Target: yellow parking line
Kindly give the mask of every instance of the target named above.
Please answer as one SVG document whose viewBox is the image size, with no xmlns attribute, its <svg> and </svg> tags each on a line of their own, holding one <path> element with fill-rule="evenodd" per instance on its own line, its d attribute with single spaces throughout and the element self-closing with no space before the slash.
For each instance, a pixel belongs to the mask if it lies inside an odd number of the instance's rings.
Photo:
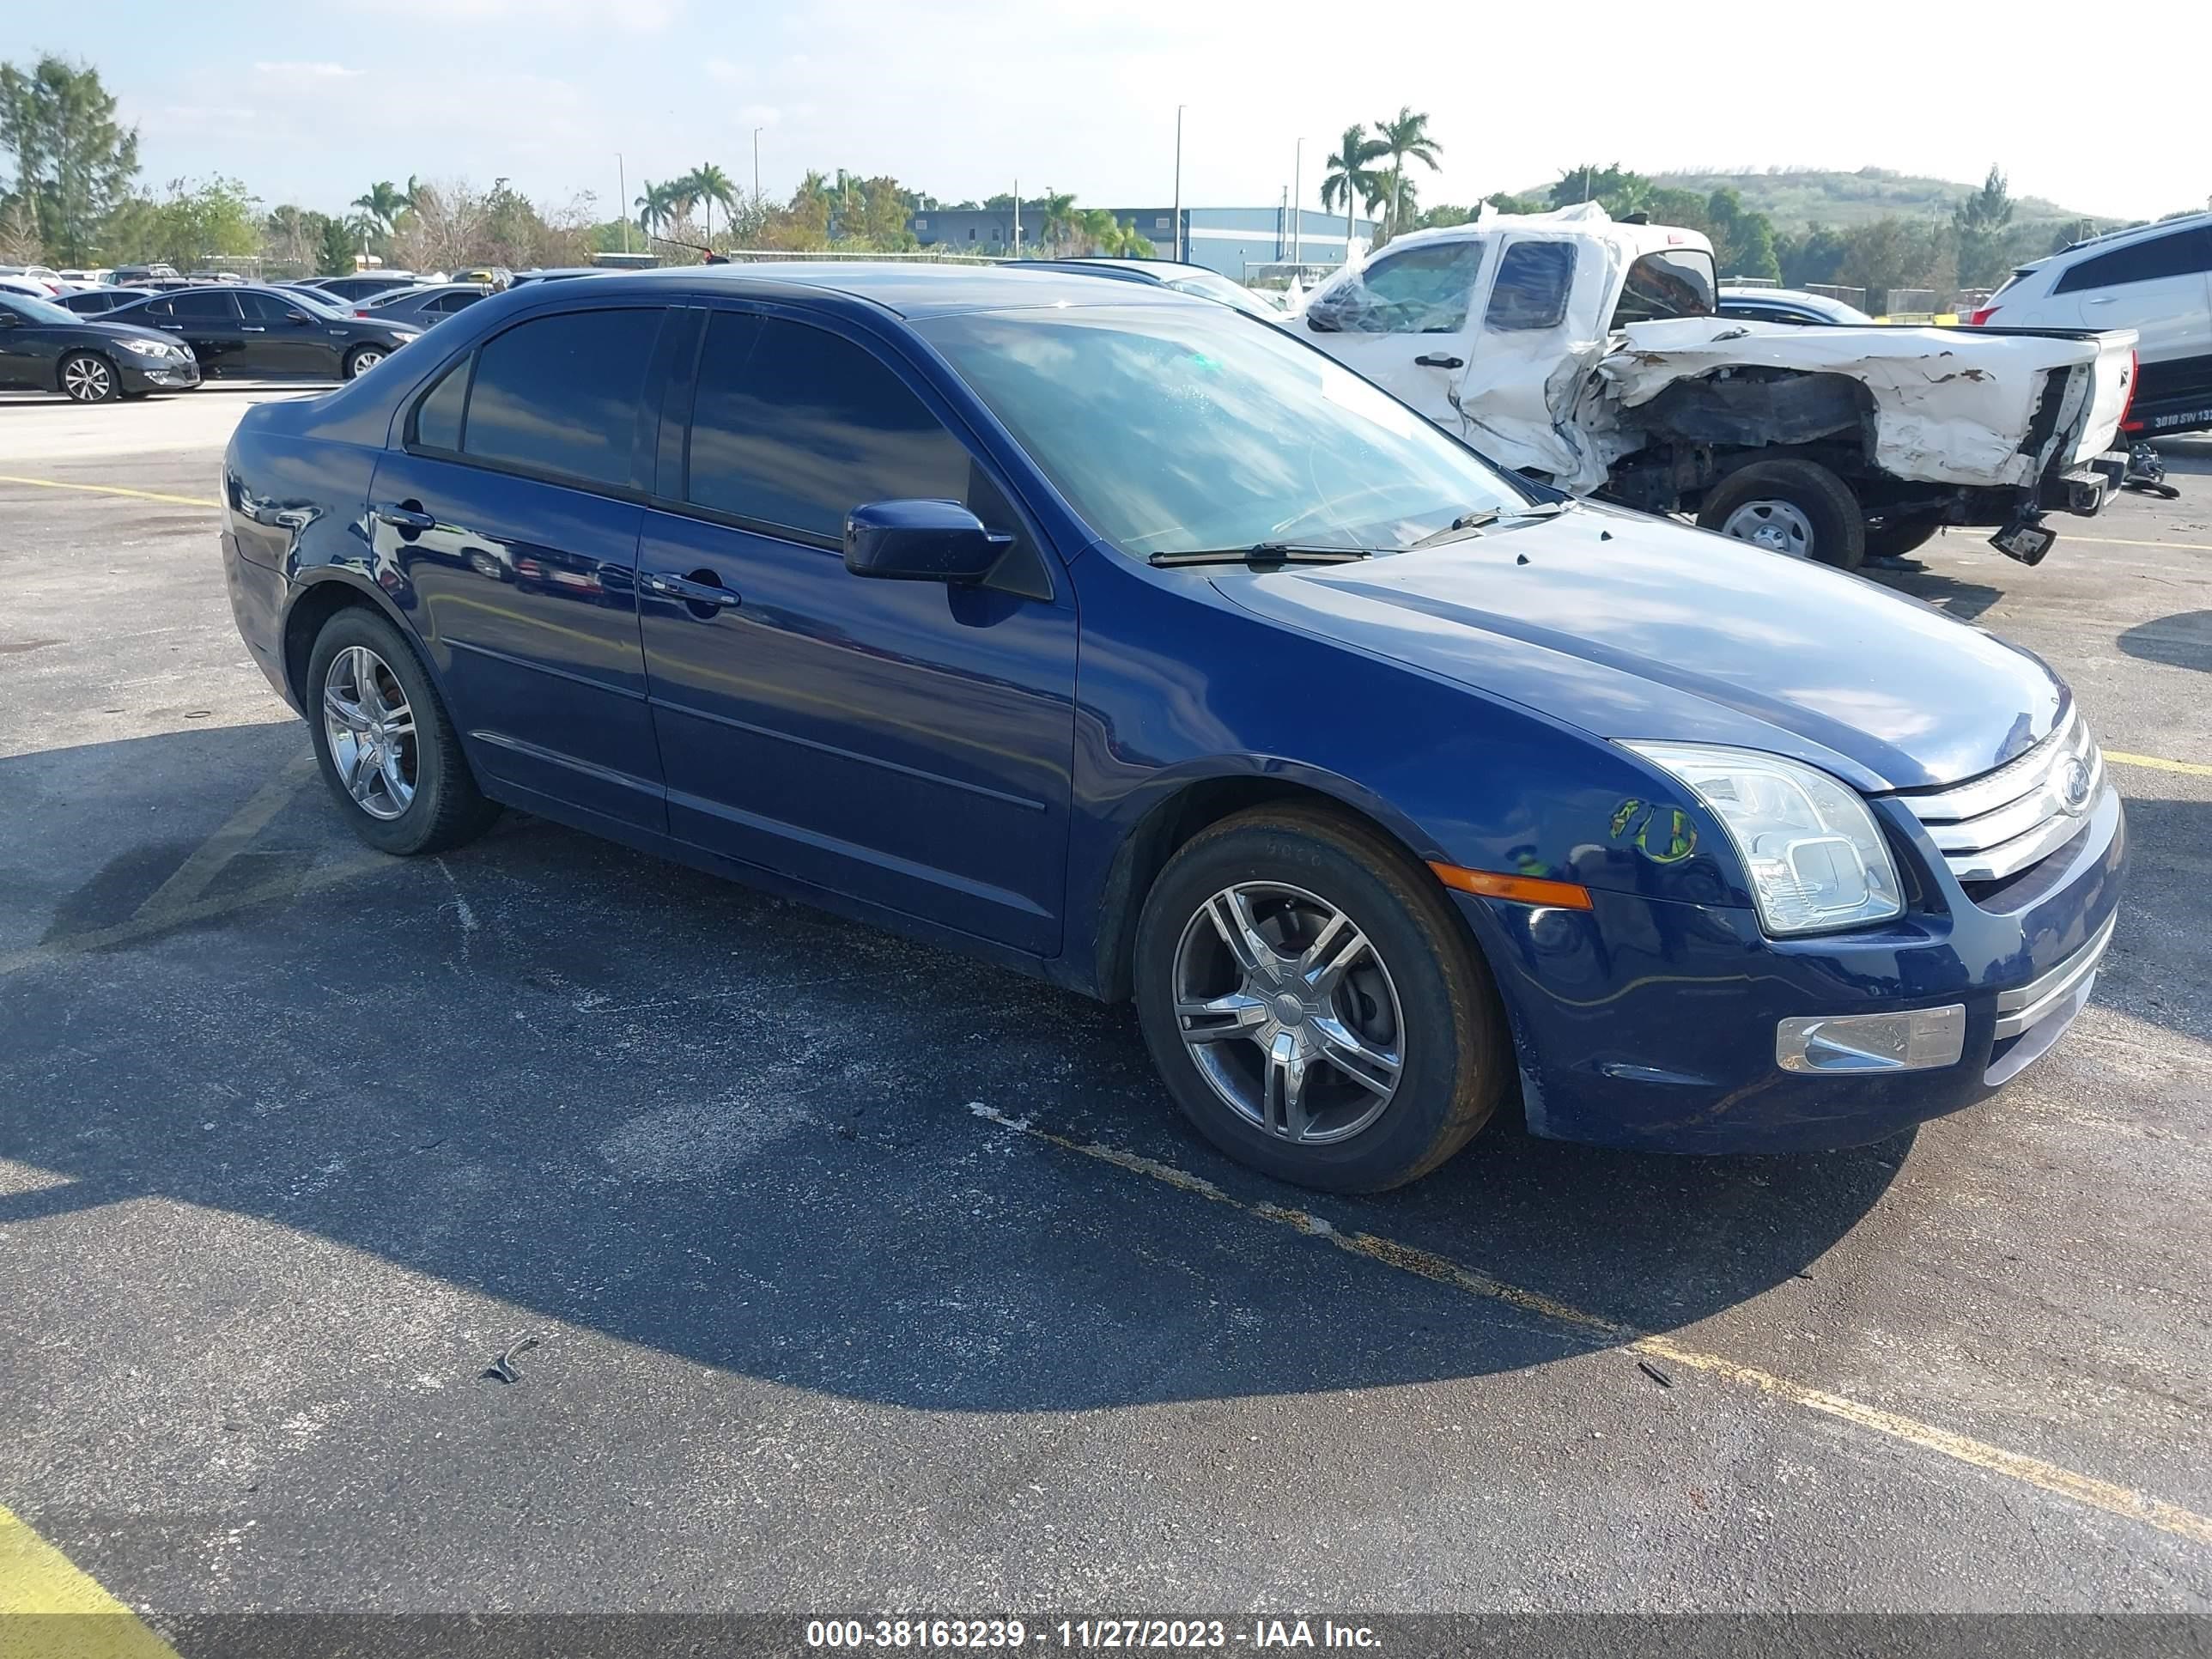
<svg viewBox="0 0 2212 1659">
<path fill-rule="evenodd" d="M 971 1113 L 1008 1129 L 1157 1181 L 1195 1196 L 1331 1243 L 1341 1249 L 1464 1292 L 1506 1304 L 1573 1329 L 1601 1346 L 1619 1345 L 1629 1352 L 1663 1359 L 1780 1399 L 1922 1450 L 1929 1451 L 2112 1515 L 2130 1519 L 2212 1548 L 2212 1518 L 2136 1491 L 1833 1394 L 1630 1327 L 1461 1265 L 1438 1255 L 1364 1233 L 1344 1233 L 1307 1211 L 1237 1199 L 1210 1182 L 1153 1159 L 1055 1133 L 979 1103 L 970 1103 Z"/>
<path fill-rule="evenodd" d="M 2212 778 L 2212 765 L 2159 757 L 2106 750 L 2103 757 L 2108 763 Z"/>
<path fill-rule="evenodd" d="M 179 1659 L 173 1649 L 126 1607 L 6 1508 L 0 1505 L 0 1659 Z"/>
<path fill-rule="evenodd" d="M 2082 536 L 2062 531 L 2061 540 L 2065 543 L 2072 543 L 2175 550 L 2212 552 L 2212 544 L 2187 544 L 2162 541 L 2148 541 Z"/>
<path fill-rule="evenodd" d="M 125 487 L 70 482 L 0 474 L 0 483 L 57 489 L 103 494 L 209 508 L 217 507 L 220 504 L 213 500 L 147 491 Z"/>
</svg>

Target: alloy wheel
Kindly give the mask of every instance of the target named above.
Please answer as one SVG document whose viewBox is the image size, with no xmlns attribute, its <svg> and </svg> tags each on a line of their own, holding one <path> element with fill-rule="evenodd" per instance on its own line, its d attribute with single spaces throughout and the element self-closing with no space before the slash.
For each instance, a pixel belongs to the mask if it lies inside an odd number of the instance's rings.
<svg viewBox="0 0 2212 1659">
<path fill-rule="evenodd" d="M 1186 923 L 1175 952 L 1172 990 L 1176 1027 L 1195 1067 L 1213 1091 L 1244 1119 L 1275 1139 L 1310 1146 L 1346 1140 L 1376 1122 L 1395 1097 L 1404 1067 L 1402 1012 L 1393 978 L 1369 937 L 1340 908 L 1304 889 L 1274 882 L 1245 882 L 1214 893 Z"/>
<path fill-rule="evenodd" d="M 88 403 L 104 402 L 111 394 L 113 385 L 112 374 L 106 363 L 95 357 L 78 356 L 70 360 L 63 368 L 63 384 L 65 393 L 74 400 Z"/>
<path fill-rule="evenodd" d="M 383 659 L 368 647 L 350 645 L 333 656 L 325 679 L 322 703 L 325 732 L 332 763 L 350 799 L 371 817 L 389 821 L 403 816 L 416 798 L 417 753 L 414 715 L 400 683 Z"/>
<path fill-rule="evenodd" d="M 356 351 L 352 359 L 352 378 L 357 378 L 381 362 L 386 354 L 380 349 L 374 348 L 365 348 Z"/>
</svg>

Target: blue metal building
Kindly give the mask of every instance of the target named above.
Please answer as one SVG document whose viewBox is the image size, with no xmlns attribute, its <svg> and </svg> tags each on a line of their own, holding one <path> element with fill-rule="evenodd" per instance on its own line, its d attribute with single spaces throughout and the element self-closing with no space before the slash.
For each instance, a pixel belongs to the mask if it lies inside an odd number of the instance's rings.
<svg viewBox="0 0 2212 1659">
<path fill-rule="evenodd" d="M 1342 263 L 1346 251 L 1346 217 L 1341 214 L 1299 210 L 1295 228 L 1290 213 L 1280 208 L 1186 208 L 1182 210 L 1185 258 L 1242 281 L 1248 267 L 1300 258 L 1309 264 L 1333 265 Z M 922 246 L 1004 258 L 1015 252 L 1015 214 L 1012 208 L 932 210 L 911 216 L 908 227 Z M 1160 258 L 1175 258 L 1176 237 L 1173 208 L 1112 208 L 1115 218 L 1151 240 Z M 1033 202 L 1024 205 L 1021 228 L 1023 248 L 1033 249 L 1042 215 Z M 1355 216 L 1352 222 L 1352 240 L 1361 250 L 1370 245 L 1378 228 L 1375 221 Z"/>
</svg>

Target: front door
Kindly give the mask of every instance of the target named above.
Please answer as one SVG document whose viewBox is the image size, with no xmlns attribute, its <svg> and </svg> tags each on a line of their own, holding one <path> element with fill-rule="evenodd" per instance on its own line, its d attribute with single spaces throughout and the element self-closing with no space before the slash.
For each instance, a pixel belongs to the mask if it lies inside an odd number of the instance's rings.
<svg viewBox="0 0 2212 1659">
<path fill-rule="evenodd" d="M 329 323 L 313 318 L 304 307 L 294 305 L 270 293 L 246 292 L 235 295 L 241 307 L 246 343 L 238 358 L 240 374 L 260 378 L 294 379 L 337 379 L 341 374 L 339 353 L 332 337 L 337 332 Z"/>
<path fill-rule="evenodd" d="M 1308 340 L 1452 431 L 1461 428 L 1453 398 L 1469 358 L 1471 303 L 1491 238 L 1470 237 L 1386 250 L 1340 284 L 1313 298 L 1297 325 Z"/>
<path fill-rule="evenodd" d="M 651 423 L 644 410 L 662 308 L 588 309 L 530 318 L 492 337 L 458 364 L 422 395 L 408 416 L 405 449 L 386 452 L 376 470 L 368 511 L 378 581 L 410 612 L 442 673 L 473 763 L 507 789 L 603 821 L 605 828 L 665 829 L 665 817 L 640 644 L 635 574 L 641 522 L 640 468 L 650 466 Z"/>
<path fill-rule="evenodd" d="M 1073 732 L 1076 620 L 1069 586 L 988 470 L 945 423 L 920 377 L 856 339 L 792 319 L 720 308 L 708 313 L 687 434 L 680 419 L 663 442 L 659 493 L 685 505 L 647 512 L 639 566 L 645 658 L 673 835 L 750 864 L 1037 956 L 1060 945 Z M 862 502 L 897 498 L 958 499 L 1017 540 L 993 586 L 962 588 L 852 576 L 839 552 L 844 516 Z"/>
</svg>

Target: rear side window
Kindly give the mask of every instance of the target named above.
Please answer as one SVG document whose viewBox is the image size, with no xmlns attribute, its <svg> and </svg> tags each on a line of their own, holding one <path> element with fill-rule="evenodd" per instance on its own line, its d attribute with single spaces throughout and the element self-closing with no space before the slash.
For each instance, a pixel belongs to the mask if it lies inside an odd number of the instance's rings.
<svg viewBox="0 0 2212 1659">
<path fill-rule="evenodd" d="M 193 320 L 233 320 L 240 315 L 234 296 L 214 290 L 197 290 L 179 294 L 173 299 L 173 316 Z"/>
<path fill-rule="evenodd" d="M 1714 315 L 1718 300 L 1714 265 L 1711 257 L 1699 250 L 1682 249 L 1650 252 L 1633 261 L 1626 275 L 1624 290 L 1612 320 L 1614 328 L 1631 323 Z"/>
<path fill-rule="evenodd" d="M 2061 274 L 2052 291 L 2057 294 L 2203 273 L 2212 267 L 2212 230 L 2202 227 L 2148 240 L 2081 260 Z"/>
<path fill-rule="evenodd" d="M 468 398 L 463 448 L 470 457 L 592 483 L 627 485 L 632 483 L 644 383 L 663 317 L 658 309 L 584 311 L 532 319 L 500 334 L 479 348 L 477 371 Z"/>
<path fill-rule="evenodd" d="M 717 311 L 709 319 L 700 363 L 686 465 L 686 500 L 709 509 L 836 540 L 853 507 L 902 497 L 965 501 L 970 461 L 965 448 L 890 370 L 860 346 L 829 331 L 784 320 Z"/>
<path fill-rule="evenodd" d="M 467 356 L 447 372 L 416 407 L 412 442 L 424 447 L 455 452 L 462 450 L 465 412 L 468 392 L 470 372 L 475 358 Z"/>
<path fill-rule="evenodd" d="M 1556 326 L 1564 317 L 1571 285 L 1577 250 L 1570 241 L 1523 240 L 1510 245 L 1500 261 L 1485 316 L 1487 328 L 1503 331 L 1535 331 Z"/>
<path fill-rule="evenodd" d="M 1310 302 L 1305 313 L 1310 327 L 1316 331 L 1389 333 L 1446 333 L 1458 331 L 1466 323 L 1471 294 L 1480 267 L 1484 243 L 1477 240 L 1462 240 L 1384 252 L 1339 287 Z"/>
</svg>

